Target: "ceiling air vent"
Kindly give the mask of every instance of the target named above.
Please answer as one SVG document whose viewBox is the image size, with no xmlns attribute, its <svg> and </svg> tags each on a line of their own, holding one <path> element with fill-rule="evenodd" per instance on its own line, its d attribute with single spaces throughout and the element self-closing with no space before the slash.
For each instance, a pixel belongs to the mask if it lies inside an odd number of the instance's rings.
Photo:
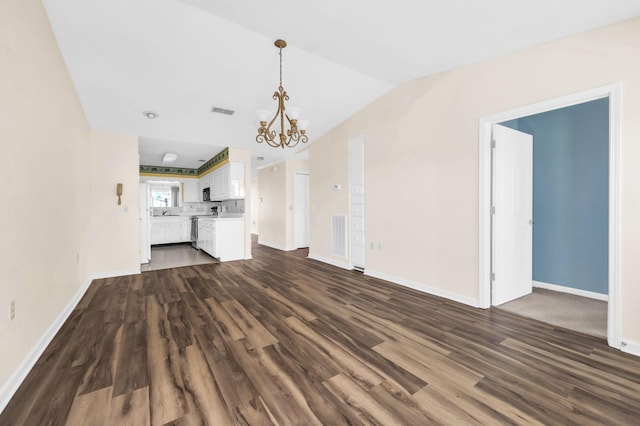
<svg viewBox="0 0 640 426">
<path fill-rule="evenodd" d="M 211 111 L 215 113 L 217 113 L 227 115 L 233 115 L 235 111 L 233 110 L 226 109 L 213 106 Z"/>
</svg>

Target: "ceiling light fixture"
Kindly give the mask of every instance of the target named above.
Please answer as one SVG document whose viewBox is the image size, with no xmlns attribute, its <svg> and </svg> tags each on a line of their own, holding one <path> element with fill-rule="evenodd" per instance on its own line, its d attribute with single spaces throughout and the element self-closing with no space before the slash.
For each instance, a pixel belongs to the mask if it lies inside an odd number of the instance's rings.
<svg viewBox="0 0 640 426">
<path fill-rule="evenodd" d="M 143 114 L 146 118 L 150 119 L 154 119 L 158 117 L 159 115 L 159 114 L 153 111 L 144 111 Z"/>
<path fill-rule="evenodd" d="M 166 153 L 163 155 L 162 162 L 163 163 L 175 163 L 178 157 L 177 154 L 173 153 Z"/>
<path fill-rule="evenodd" d="M 277 91 L 274 92 L 273 99 L 277 101 L 277 110 L 275 114 L 267 124 L 267 121 L 271 115 L 271 112 L 267 110 L 262 110 L 258 112 L 260 123 L 256 140 L 259 143 L 265 142 L 272 147 L 295 147 L 299 142 L 306 143 L 308 140 L 306 133 L 309 121 L 305 120 L 298 120 L 301 112 L 299 108 L 289 107 L 289 113 L 285 113 L 285 100 L 290 100 L 282 85 L 282 51 L 287 45 L 284 40 L 278 39 L 274 44 L 279 49 L 280 63 L 280 83 Z M 278 140 L 276 137 L 276 130 L 271 130 L 271 125 L 279 118 L 280 124 L 280 131 Z M 288 122 L 288 129 L 284 126 Z"/>
</svg>

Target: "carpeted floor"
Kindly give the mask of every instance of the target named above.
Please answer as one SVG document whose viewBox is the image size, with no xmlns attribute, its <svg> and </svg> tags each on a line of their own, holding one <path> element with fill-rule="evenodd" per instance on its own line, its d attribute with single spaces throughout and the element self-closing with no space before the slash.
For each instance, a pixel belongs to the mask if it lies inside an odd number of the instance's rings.
<svg viewBox="0 0 640 426">
<path fill-rule="evenodd" d="M 607 302 L 539 288 L 534 288 L 531 294 L 501 305 L 497 307 L 502 309 L 521 315 L 594 336 L 607 338 Z"/>
</svg>

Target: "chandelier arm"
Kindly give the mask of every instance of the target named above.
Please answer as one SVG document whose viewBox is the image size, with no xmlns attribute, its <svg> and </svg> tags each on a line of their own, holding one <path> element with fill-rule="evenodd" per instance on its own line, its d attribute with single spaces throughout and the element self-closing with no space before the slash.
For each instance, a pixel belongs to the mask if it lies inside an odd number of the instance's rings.
<svg viewBox="0 0 640 426">
<path fill-rule="evenodd" d="M 281 95 L 278 91 L 274 92 L 273 99 L 278 101 L 278 108 L 275 113 L 273 117 L 269 122 L 267 126 L 266 125 L 267 132 L 270 132 L 270 129 L 272 125 L 278 116 L 280 112 L 280 100 Z M 275 131 L 272 132 L 275 134 Z"/>
<path fill-rule="evenodd" d="M 275 136 L 275 131 L 271 132 L 267 132 L 266 130 L 256 136 L 256 141 L 259 143 L 265 142 L 269 145 L 273 147 L 276 147 L 280 145 L 274 142 Z"/>
</svg>

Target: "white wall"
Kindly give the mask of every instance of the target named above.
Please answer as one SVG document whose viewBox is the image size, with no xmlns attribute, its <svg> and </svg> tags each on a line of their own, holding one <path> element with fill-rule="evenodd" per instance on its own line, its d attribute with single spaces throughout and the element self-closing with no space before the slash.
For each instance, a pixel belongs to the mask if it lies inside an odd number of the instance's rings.
<svg viewBox="0 0 640 426">
<path fill-rule="evenodd" d="M 233 162 L 242 162 L 244 165 L 244 187 L 245 191 L 244 218 L 245 232 L 244 230 L 245 240 L 245 259 L 252 259 L 251 248 L 251 226 L 252 208 L 250 200 L 252 196 L 251 175 L 251 151 L 247 149 L 235 148 L 229 147 L 229 160 Z"/>
<path fill-rule="evenodd" d="M 0 195 L 2 202 L 0 213 L 1 238 L 0 245 L 0 383 L 4 382 L 17 367 L 87 276 L 86 256 L 89 251 L 88 239 L 90 202 L 90 185 L 88 176 L 90 164 L 90 144 L 89 127 L 59 51 L 41 3 L 35 0 L 0 1 L 0 126 L 0 138 L 2 149 L 0 157 Z M 9 322 L 9 304 L 14 299 L 16 304 L 16 319 Z"/>
<path fill-rule="evenodd" d="M 0 405 L 4 399 L 21 365 L 33 351 L 37 343 L 83 285 L 87 284 L 92 274 L 128 270 L 139 270 L 138 239 L 138 189 L 137 138 L 90 130 L 40 0 L 2 0 L 0 4 L 0 136 L 2 151 L 0 158 L 0 227 L 0 365 Z M 118 182 L 124 183 L 123 206 L 117 206 L 116 186 Z M 16 318 L 9 321 L 9 302 L 15 300 Z"/>
<path fill-rule="evenodd" d="M 286 168 L 283 162 L 262 167 L 258 169 L 259 191 L 259 227 L 260 231 L 258 239 L 258 243 L 283 250 L 287 250 L 286 243 L 286 220 L 287 216 L 286 207 Z"/>
<path fill-rule="evenodd" d="M 389 92 L 310 145 L 311 199 L 311 240 L 310 255 L 329 259 L 330 213 L 348 213 L 348 191 L 331 191 L 333 183 L 341 183 L 346 189 L 348 167 L 347 152 L 349 137 L 365 135 L 365 198 L 367 249 L 366 268 L 416 285 L 425 289 L 433 289 L 471 303 L 478 301 L 478 122 L 481 117 L 619 81 L 623 83 L 621 139 L 622 237 L 621 248 L 623 269 L 621 274 L 622 324 L 621 337 L 640 343 L 640 285 L 640 263 L 635 260 L 640 254 L 640 198 L 636 196 L 640 173 L 640 80 L 640 18 L 628 21 L 476 64 L 409 82 Z"/>
<path fill-rule="evenodd" d="M 140 268 L 139 259 L 140 242 L 139 237 L 139 182 L 138 137 L 131 135 L 118 135 L 112 133 L 90 130 L 91 157 L 91 200 L 90 227 L 91 231 L 89 260 L 87 266 L 92 273 L 112 275 L 116 272 L 130 273 Z M 121 198 L 121 205 L 117 205 L 116 187 L 118 182 L 123 184 L 123 194 Z"/>
<path fill-rule="evenodd" d="M 293 234 L 294 230 L 293 219 L 293 179 L 296 171 L 309 171 L 308 159 L 288 159 L 278 163 L 265 166 L 258 169 L 259 211 L 259 232 L 258 243 L 283 250 L 295 250 Z"/>
</svg>

